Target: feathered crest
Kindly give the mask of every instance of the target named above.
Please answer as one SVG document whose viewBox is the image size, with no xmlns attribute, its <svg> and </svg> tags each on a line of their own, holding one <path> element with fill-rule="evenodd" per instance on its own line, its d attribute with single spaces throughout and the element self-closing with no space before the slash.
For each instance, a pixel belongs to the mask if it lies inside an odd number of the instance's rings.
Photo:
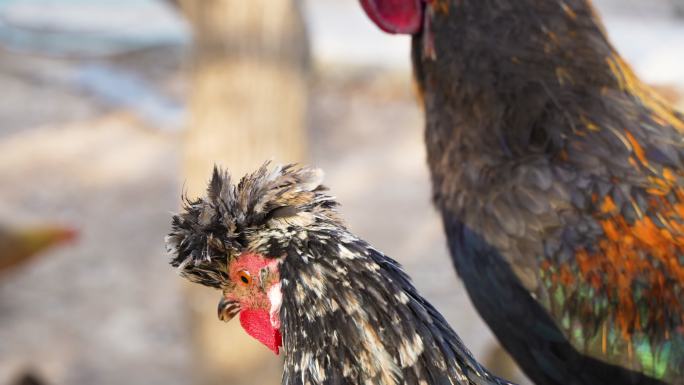
<svg viewBox="0 0 684 385">
<path fill-rule="evenodd" d="M 333 209 L 337 202 L 323 192 L 327 189 L 321 185 L 324 173 L 318 169 L 295 165 L 275 166 L 267 162 L 255 172 L 242 178 L 237 185 L 233 184 L 229 173 L 215 167 L 205 197 L 194 200 L 183 197 L 183 208 L 181 213 L 173 216 L 171 233 L 166 238 L 167 250 L 172 256 L 171 265 L 179 268 L 181 275 L 195 282 L 218 288 L 225 279 L 227 258 L 249 247 L 249 235 L 268 225 L 273 219 L 293 216 L 301 212 L 334 215 Z"/>
</svg>

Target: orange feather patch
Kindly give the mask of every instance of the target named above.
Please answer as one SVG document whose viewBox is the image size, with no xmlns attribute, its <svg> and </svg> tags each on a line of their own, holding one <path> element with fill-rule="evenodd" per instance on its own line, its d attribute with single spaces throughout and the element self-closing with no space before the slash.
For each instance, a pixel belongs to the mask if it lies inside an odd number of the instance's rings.
<svg viewBox="0 0 684 385">
<path fill-rule="evenodd" d="M 648 212 L 658 212 L 664 226 L 659 228 L 649 216 L 644 216 L 630 223 L 621 215 L 612 199 L 608 196 L 603 199 L 597 218 L 603 229 L 605 237 L 598 242 L 598 252 L 590 253 L 584 249 L 576 251 L 576 261 L 581 275 L 576 279 L 584 281 L 596 290 L 605 293 L 609 299 L 617 301 L 614 317 L 616 323 L 624 338 L 628 338 L 636 331 L 642 330 L 642 325 L 663 328 L 667 326 L 664 317 L 667 313 L 680 314 L 684 324 L 684 309 L 672 282 L 684 282 L 684 267 L 680 264 L 678 256 L 684 254 L 684 226 L 679 220 L 684 217 L 684 204 L 671 205 L 663 196 L 653 196 L 649 203 Z M 634 298 L 647 298 L 653 305 L 646 319 L 641 319 Z M 566 276 L 564 269 L 560 269 L 557 279 L 567 285 L 571 283 Z M 644 291 L 636 295 L 634 290 L 638 282 Z M 678 188 L 677 196 L 684 201 L 684 192 Z"/>
</svg>

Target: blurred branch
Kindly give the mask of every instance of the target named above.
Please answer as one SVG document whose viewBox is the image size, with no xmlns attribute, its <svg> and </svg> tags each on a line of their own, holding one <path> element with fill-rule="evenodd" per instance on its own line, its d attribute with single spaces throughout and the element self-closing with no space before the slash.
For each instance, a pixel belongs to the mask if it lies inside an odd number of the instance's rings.
<svg viewBox="0 0 684 385">
<path fill-rule="evenodd" d="M 309 60 L 308 41 L 298 0 L 178 0 L 180 9 L 192 28 L 194 40 L 192 62 L 189 126 L 185 136 L 183 166 L 188 194 L 195 196 L 203 193 L 214 164 L 222 165 L 237 177 L 271 159 L 277 162 L 297 162 L 305 159 Z M 213 292 L 200 287 L 190 287 L 188 291 L 198 366 L 196 373 L 201 384 L 259 384 L 278 383 L 283 365 L 267 350 L 246 336 L 237 323 L 227 325 L 219 322 L 214 311 L 219 297 Z"/>
</svg>

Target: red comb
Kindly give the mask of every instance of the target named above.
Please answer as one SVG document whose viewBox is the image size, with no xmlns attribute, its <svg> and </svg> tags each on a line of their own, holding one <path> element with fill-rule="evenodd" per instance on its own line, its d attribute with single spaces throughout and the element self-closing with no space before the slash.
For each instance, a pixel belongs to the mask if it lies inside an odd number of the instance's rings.
<svg viewBox="0 0 684 385">
<path fill-rule="evenodd" d="M 423 0 L 360 0 L 362 6 L 367 14 L 379 28 L 386 32 L 396 34 L 415 34 L 421 30 L 422 18 L 424 10 Z"/>
</svg>

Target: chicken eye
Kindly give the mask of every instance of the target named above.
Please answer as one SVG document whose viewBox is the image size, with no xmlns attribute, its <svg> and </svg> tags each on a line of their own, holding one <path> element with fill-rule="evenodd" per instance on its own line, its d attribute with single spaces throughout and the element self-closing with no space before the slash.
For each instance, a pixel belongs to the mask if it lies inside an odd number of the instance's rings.
<svg viewBox="0 0 684 385">
<path fill-rule="evenodd" d="M 252 278 L 249 272 L 245 270 L 241 270 L 238 274 L 239 279 L 245 284 L 247 285 L 251 284 L 252 280 Z"/>
</svg>

